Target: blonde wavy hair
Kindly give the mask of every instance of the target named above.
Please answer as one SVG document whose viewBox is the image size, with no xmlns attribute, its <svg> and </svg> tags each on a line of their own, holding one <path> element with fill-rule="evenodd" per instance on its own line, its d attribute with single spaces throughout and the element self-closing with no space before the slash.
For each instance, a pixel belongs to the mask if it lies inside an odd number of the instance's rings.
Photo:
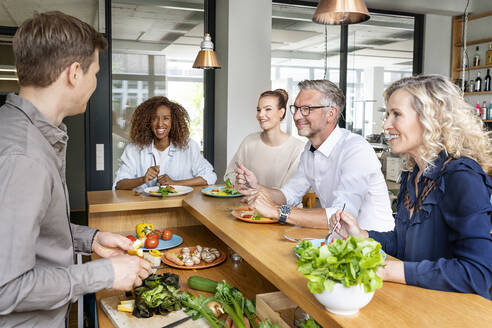
<svg viewBox="0 0 492 328">
<path fill-rule="evenodd" d="M 427 163 L 426 168 L 433 167 L 433 161 L 443 149 L 453 158 L 466 157 L 473 159 L 481 166 L 486 173 L 490 174 L 492 167 L 492 154 L 491 139 L 492 133 L 487 131 L 481 119 L 474 114 L 474 107 L 466 102 L 460 89 L 447 78 L 440 75 L 423 75 L 421 76 L 409 77 L 396 81 L 385 90 L 384 97 L 386 103 L 395 91 L 403 89 L 412 95 L 412 104 L 424 129 L 423 136 L 423 146 L 418 149 L 420 158 Z M 407 154 L 405 156 L 407 170 L 412 170 L 416 162 Z"/>
</svg>

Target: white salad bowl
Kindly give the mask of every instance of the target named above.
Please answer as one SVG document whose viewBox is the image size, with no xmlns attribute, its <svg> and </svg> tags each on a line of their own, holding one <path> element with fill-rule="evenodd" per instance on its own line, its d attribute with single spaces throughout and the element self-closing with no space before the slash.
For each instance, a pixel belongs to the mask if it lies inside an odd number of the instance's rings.
<svg viewBox="0 0 492 328">
<path fill-rule="evenodd" d="M 326 289 L 321 293 L 314 293 L 315 298 L 331 313 L 343 315 L 352 315 L 357 313 L 362 308 L 368 304 L 374 295 L 375 292 L 365 293 L 363 285 L 357 285 L 346 288 L 338 282 L 330 293 Z"/>
</svg>

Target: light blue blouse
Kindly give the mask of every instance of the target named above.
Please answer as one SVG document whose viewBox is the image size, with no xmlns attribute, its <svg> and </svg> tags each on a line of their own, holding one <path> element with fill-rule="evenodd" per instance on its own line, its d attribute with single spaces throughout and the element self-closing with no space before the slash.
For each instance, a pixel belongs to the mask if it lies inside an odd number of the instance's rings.
<svg viewBox="0 0 492 328">
<path fill-rule="evenodd" d="M 201 177 L 209 184 L 215 184 L 217 177 L 211 164 L 201 155 L 198 143 L 191 139 L 188 139 L 188 145 L 184 148 L 179 148 L 172 144 L 169 147 L 169 160 L 167 166 L 166 174 L 173 180 L 179 180 L 190 179 L 196 177 Z M 125 149 L 120 159 L 120 166 L 116 174 L 113 185 L 114 191 L 117 182 L 123 179 L 132 179 L 144 176 L 150 166 L 160 165 L 160 157 L 156 149 L 154 148 L 153 143 L 142 148 L 134 144 L 128 144 Z M 156 185 L 157 178 L 148 183 L 140 186 L 137 188 L 143 188 Z"/>
</svg>

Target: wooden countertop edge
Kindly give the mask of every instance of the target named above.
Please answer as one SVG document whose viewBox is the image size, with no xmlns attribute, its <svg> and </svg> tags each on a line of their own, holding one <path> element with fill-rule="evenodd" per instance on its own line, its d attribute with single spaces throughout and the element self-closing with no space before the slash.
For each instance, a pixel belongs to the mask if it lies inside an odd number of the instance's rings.
<svg viewBox="0 0 492 328">
<path fill-rule="evenodd" d="M 133 202 L 127 202 L 104 204 L 90 204 L 88 207 L 88 214 L 111 212 L 125 211 L 138 210 L 157 209 L 170 208 L 177 208 L 183 206 L 183 201 L 184 197 L 176 197 L 171 199 L 164 201 L 159 200 L 142 202 L 141 200 Z"/>
<path fill-rule="evenodd" d="M 310 297 L 299 299 L 299 294 L 294 286 L 288 284 L 279 279 L 278 274 L 251 255 L 246 249 L 236 242 L 215 225 L 213 222 L 184 200 L 183 203 L 183 208 L 187 211 L 205 226 L 214 234 L 236 252 L 248 263 L 253 267 L 264 277 L 291 299 L 295 299 L 297 304 L 305 304 L 310 303 L 314 306 L 320 306 L 315 297 L 310 294 Z M 313 315 L 314 319 L 323 324 L 323 326 L 329 324 L 330 327 L 343 327 L 333 317 L 324 315 L 319 317 L 317 315 Z"/>
</svg>

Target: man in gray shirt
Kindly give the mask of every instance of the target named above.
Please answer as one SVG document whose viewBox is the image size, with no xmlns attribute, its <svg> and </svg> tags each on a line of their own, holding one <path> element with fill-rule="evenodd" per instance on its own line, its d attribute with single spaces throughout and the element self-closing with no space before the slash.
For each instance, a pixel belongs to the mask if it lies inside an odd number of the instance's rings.
<svg viewBox="0 0 492 328">
<path fill-rule="evenodd" d="M 131 248 L 131 241 L 122 236 L 70 223 L 69 215 L 70 211 L 65 176 L 65 156 L 68 137 L 62 121 L 64 117 L 84 113 L 87 103 L 97 84 L 96 74 L 99 70 L 98 52 L 106 48 L 106 40 L 89 25 L 71 16 L 58 12 L 52 12 L 36 15 L 22 24 L 17 31 L 13 41 L 13 46 L 20 87 L 19 95 L 9 94 L 5 105 L 0 108 L 0 327 L 62 327 L 66 325 L 70 302 L 74 302 L 79 296 L 106 288 L 129 290 L 147 277 L 151 270 L 150 263 L 137 257 L 127 255 L 125 251 Z M 79 265 L 74 265 L 74 253 L 79 252 L 87 254 L 93 252 L 104 258 Z"/>
</svg>

